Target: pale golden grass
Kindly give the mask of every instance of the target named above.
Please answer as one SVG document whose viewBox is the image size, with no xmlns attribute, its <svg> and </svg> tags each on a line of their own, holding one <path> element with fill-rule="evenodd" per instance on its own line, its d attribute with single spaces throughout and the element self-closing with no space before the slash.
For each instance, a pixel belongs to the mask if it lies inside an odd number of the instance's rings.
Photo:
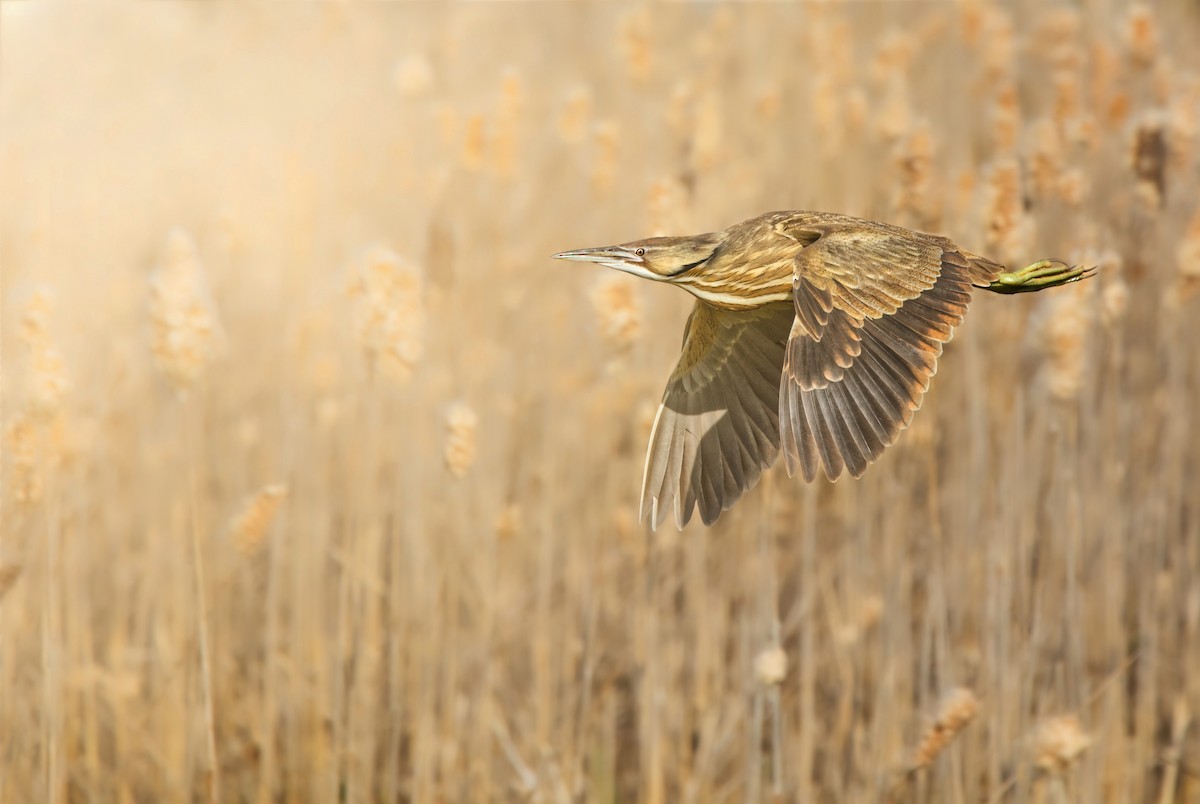
<svg viewBox="0 0 1200 804">
<path fill-rule="evenodd" d="M 1195 180 L 1200 24 L 1192 4 L 844 4 L 614 7 L 603 4 L 204 6 L 168 2 L 119 16 L 87 4 L 0 4 L 0 197 L 13 200 L 0 218 L 0 725 L 0 801 L 457 802 L 461 801 L 1182 802 L 1200 799 L 1200 645 L 1196 398 L 1200 397 L 1200 191 Z M 824 208 L 938 230 L 969 250 L 1019 267 L 1043 256 L 1102 266 L 1090 283 L 1034 296 L 977 294 L 909 431 L 858 481 L 803 483 L 776 467 L 714 527 L 648 535 L 637 519 L 644 446 L 692 304 L 685 293 L 548 255 L 662 233 L 713 231 L 768 209 Z"/>
</svg>

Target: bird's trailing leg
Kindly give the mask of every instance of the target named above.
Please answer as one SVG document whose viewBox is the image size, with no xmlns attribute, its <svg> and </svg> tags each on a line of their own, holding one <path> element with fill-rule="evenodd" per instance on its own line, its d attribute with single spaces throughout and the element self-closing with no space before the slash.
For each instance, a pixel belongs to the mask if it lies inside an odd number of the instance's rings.
<svg viewBox="0 0 1200 804">
<path fill-rule="evenodd" d="M 1010 294 L 1037 291 L 1070 283 L 1089 277 L 1095 273 L 1095 267 L 1071 266 L 1059 260 L 1041 260 L 1017 271 L 1000 273 L 987 289 L 997 293 Z"/>
</svg>

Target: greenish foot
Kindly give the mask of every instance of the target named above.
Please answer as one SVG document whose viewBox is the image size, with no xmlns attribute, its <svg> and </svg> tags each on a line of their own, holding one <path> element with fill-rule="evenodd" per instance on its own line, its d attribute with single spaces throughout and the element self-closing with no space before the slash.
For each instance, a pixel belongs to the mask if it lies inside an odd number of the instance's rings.
<svg viewBox="0 0 1200 804">
<path fill-rule="evenodd" d="M 1001 273 L 987 288 L 991 291 L 1004 294 L 1011 294 L 1037 291 L 1078 281 L 1094 275 L 1096 269 L 1092 267 L 1071 266 L 1059 260 L 1041 260 L 1017 271 Z"/>
</svg>

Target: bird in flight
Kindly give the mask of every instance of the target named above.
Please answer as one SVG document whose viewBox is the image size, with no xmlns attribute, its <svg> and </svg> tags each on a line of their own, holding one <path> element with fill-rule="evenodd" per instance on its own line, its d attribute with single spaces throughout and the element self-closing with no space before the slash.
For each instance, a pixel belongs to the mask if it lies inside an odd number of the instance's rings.
<svg viewBox="0 0 1200 804">
<path fill-rule="evenodd" d="M 709 526 L 753 486 L 782 449 L 789 477 L 798 472 L 812 482 L 820 466 L 831 481 L 846 471 L 857 479 L 909 424 L 928 387 L 941 351 L 965 313 L 973 287 L 1008 294 L 1041 290 L 1084 279 L 1094 271 L 1046 259 L 1016 271 L 962 249 L 948 239 L 879 222 L 824 212 L 784 211 L 763 214 L 719 232 L 677 237 L 656 237 L 613 246 L 561 252 L 555 258 L 595 263 L 651 280 L 679 285 L 697 298 L 684 332 L 682 351 L 656 415 L 645 460 L 640 516 L 657 529 L 670 511 L 681 529 L 698 506 L 701 520 Z"/>
</svg>

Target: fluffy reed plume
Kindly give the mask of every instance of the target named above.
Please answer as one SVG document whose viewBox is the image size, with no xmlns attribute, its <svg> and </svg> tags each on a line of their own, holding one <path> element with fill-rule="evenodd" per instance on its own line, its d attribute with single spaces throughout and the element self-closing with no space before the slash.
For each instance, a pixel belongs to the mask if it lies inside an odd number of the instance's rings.
<svg viewBox="0 0 1200 804">
<path fill-rule="evenodd" d="M 888 81 L 881 107 L 876 122 L 876 131 L 881 138 L 888 142 L 896 142 L 910 129 L 912 114 L 906 75 L 895 75 Z"/>
<path fill-rule="evenodd" d="M 52 306 L 51 299 L 45 291 L 40 290 L 35 292 L 23 311 L 20 328 L 20 337 L 29 349 L 30 363 L 29 388 L 26 409 L 31 416 L 41 420 L 52 418 L 61 410 L 64 398 L 71 386 L 61 354 L 53 342 L 49 328 Z"/>
<path fill-rule="evenodd" d="M 981 54 L 986 85 L 993 86 L 1003 81 L 1011 80 L 1016 50 L 1013 17 L 1006 11 L 996 6 L 988 6 L 985 19 L 985 27 L 986 31 Z"/>
<path fill-rule="evenodd" d="M 941 201 L 942 191 L 933 174 L 934 148 L 932 133 L 927 122 L 923 121 L 908 134 L 897 150 L 895 156 L 900 177 L 898 189 L 893 200 L 893 206 L 898 213 L 910 216 L 918 230 L 935 231 L 941 227 L 942 211 Z"/>
<path fill-rule="evenodd" d="M 1024 211 L 1019 163 L 1014 158 L 1001 158 L 992 164 L 988 172 L 984 189 L 984 210 L 986 225 L 986 239 L 989 247 L 1004 260 L 1011 260 L 1028 251 L 1033 235 L 1034 222 Z"/>
<path fill-rule="evenodd" d="M 499 103 L 495 118 L 495 131 L 492 143 L 493 156 L 491 163 L 496 174 L 503 178 L 511 178 L 516 175 L 520 142 L 520 127 L 526 104 L 525 89 L 520 74 L 510 70 L 503 76 Z"/>
<path fill-rule="evenodd" d="M 993 147 L 997 153 L 1008 155 L 1016 150 L 1021 128 L 1021 117 L 1016 85 L 1010 82 L 1002 83 L 994 98 L 991 108 L 989 129 L 992 137 Z"/>
<path fill-rule="evenodd" d="M 0 565 L 0 602 L 8 594 L 16 583 L 21 574 L 23 569 L 20 565 L 12 564 Z"/>
<path fill-rule="evenodd" d="M 615 180 L 619 152 L 620 134 L 619 126 L 614 121 L 606 121 L 597 125 L 595 132 L 595 152 L 591 178 L 593 189 L 600 193 L 605 193 L 611 188 Z"/>
<path fill-rule="evenodd" d="M 1124 36 L 1129 59 L 1135 66 L 1148 67 L 1153 64 L 1159 52 L 1159 39 L 1156 21 L 1151 10 L 1146 4 L 1137 3 L 1130 10 L 1126 18 Z"/>
<path fill-rule="evenodd" d="M 10 461 L 11 470 L 8 480 L 14 502 L 23 505 L 31 505 L 41 500 L 44 484 L 38 461 L 38 436 L 36 424 L 27 414 L 19 414 L 8 426 L 5 433 Z"/>
<path fill-rule="evenodd" d="M 651 17 L 647 9 L 637 9 L 624 16 L 619 22 L 619 35 L 623 53 L 631 77 L 638 82 L 645 82 L 650 77 L 652 66 L 652 57 L 654 46 L 651 36 Z"/>
<path fill-rule="evenodd" d="M 1059 134 L 1066 144 L 1094 147 L 1097 143 L 1094 121 L 1082 115 L 1082 88 L 1078 77 L 1075 72 L 1057 71 L 1053 77 L 1054 97 L 1051 116 Z"/>
<path fill-rule="evenodd" d="M 1039 352 L 1043 362 L 1039 374 L 1039 381 L 1056 401 L 1065 402 L 1076 399 L 1082 389 L 1087 357 L 1086 343 L 1093 315 L 1091 300 L 1093 291 L 1089 284 L 1082 284 L 1054 294 L 1046 294 L 1032 320 L 1029 331 L 1033 346 Z"/>
<path fill-rule="evenodd" d="M 1189 298 L 1200 291 L 1200 207 L 1190 221 L 1187 229 L 1176 251 L 1177 273 L 1179 281 L 1179 292 L 1181 299 Z"/>
<path fill-rule="evenodd" d="M 590 295 L 602 336 L 609 345 L 620 354 L 627 354 L 640 338 L 642 327 L 641 307 L 634 282 L 616 272 L 598 275 Z"/>
<path fill-rule="evenodd" d="M 723 132 L 722 114 L 716 92 L 705 92 L 698 98 L 692 123 L 691 144 L 689 158 L 692 169 L 698 173 L 708 172 L 722 156 Z"/>
<path fill-rule="evenodd" d="M 251 557 L 259 553 L 266 540 L 271 525 L 288 493 L 287 485 L 276 483 L 265 486 L 246 502 L 242 509 L 231 522 L 229 530 L 230 539 L 236 550 L 244 556 Z"/>
<path fill-rule="evenodd" d="M 1045 720 L 1036 725 L 1029 736 L 1033 765 L 1046 773 L 1061 773 L 1070 768 L 1093 742 L 1091 736 L 1085 732 L 1076 716 L 1070 714 Z"/>
<path fill-rule="evenodd" d="M 834 633 L 834 639 L 841 646 L 848 647 L 857 643 L 862 636 L 877 625 L 882 616 L 884 609 L 883 599 L 878 595 L 871 595 L 862 600 L 859 609 L 857 618 L 851 619 L 836 629 Z M 928 434 L 929 428 L 923 428 Z"/>
<path fill-rule="evenodd" d="M 1153 210 L 1160 209 L 1165 198 L 1168 154 L 1165 122 L 1159 114 L 1152 114 L 1147 116 L 1136 125 L 1131 143 L 1130 164 L 1137 182 L 1137 195 Z"/>
<path fill-rule="evenodd" d="M 665 236 L 675 232 L 688 230 L 690 226 L 685 209 L 687 203 L 686 190 L 678 180 L 663 178 L 653 182 L 648 190 L 647 205 L 647 231 L 650 236 Z"/>
<path fill-rule="evenodd" d="M 586 87 L 577 87 L 568 94 L 561 114 L 558 120 L 558 130 L 561 137 L 566 143 L 576 144 L 582 141 L 587 131 L 587 125 L 591 115 L 592 99 L 590 90 Z"/>
<path fill-rule="evenodd" d="M 468 117 L 466 122 L 461 155 L 461 161 L 464 167 L 473 170 L 478 170 L 484 163 L 486 143 L 486 129 L 483 115 L 476 113 Z"/>
<path fill-rule="evenodd" d="M 933 720 L 925 732 L 915 753 L 912 765 L 913 769 L 925 768 L 931 765 L 937 758 L 954 740 L 958 735 L 977 715 L 979 710 L 979 700 L 972 691 L 962 686 L 950 690 L 942 697 Z"/>
<path fill-rule="evenodd" d="M 396 86 L 403 97 L 411 99 L 426 96 L 432 88 L 434 80 L 433 68 L 427 57 L 421 54 L 413 54 L 398 62 L 393 71 L 393 79 Z"/>
<path fill-rule="evenodd" d="M 886 86 L 894 77 L 907 75 L 916 49 L 916 43 L 910 33 L 893 30 L 887 33 L 871 60 L 868 75 L 873 84 L 880 87 Z"/>
<path fill-rule="evenodd" d="M 1040 199 L 1049 199 L 1058 196 L 1063 172 L 1063 147 L 1058 127 L 1051 120 L 1042 119 L 1035 122 L 1030 130 L 1031 148 L 1029 167 L 1030 183 L 1033 194 Z"/>
<path fill-rule="evenodd" d="M 475 462 L 476 454 L 476 436 L 478 424 L 477 414 L 464 402 L 457 402 L 450 407 L 446 416 L 447 433 L 444 451 L 445 464 L 450 473 L 457 478 L 463 478 Z"/>
<path fill-rule="evenodd" d="M 762 650 L 755 658 L 754 663 L 755 677 L 759 683 L 768 686 L 780 684 L 786 678 L 788 669 L 788 656 L 781 646 L 775 645 Z"/>
<path fill-rule="evenodd" d="M 1191 165 L 1195 152 L 1195 143 L 1200 130 L 1200 74 L 1190 73 L 1180 77 L 1175 97 L 1171 101 L 1167 114 L 1167 126 L 1170 164 L 1176 171 L 1185 171 Z"/>
<path fill-rule="evenodd" d="M 425 314 L 423 303 L 423 279 L 418 268 L 384 247 L 375 247 L 368 251 L 355 271 L 346 290 L 353 301 L 353 328 L 372 371 L 378 371 L 400 383 L 409 379 L 424 350 Z"/>
<path fill-rule="evenodd" d="M 521 507 L 515 503 L 509 503 L 495 516 L 494 523 L 496 538 L 500 541 L 512 541 L 524 527 L 524 518 Z"/>
<path fill-rule="evenodd" d="M 755 113 L 760 122 L 767 123 L 773 122 L 777 119 L 782 108 L 782 94 L 778 87 L 771 87 L 761 91 L 755 101 Z"/>
<path fill-rule="evenodd" d="M 1074 70 L 1083 64 L 1083 55 L 1080 49 L 1078 39 L 1080 31 L 1080 14 L 1075 8 L 1055 8 L 1047 11 L 1037 24 L 1032 39 L 1032 49 L 1052 67 L 1056 70 Z"/>
<path fill-rule="evenodd" d="M 177 227 L 168 232 L 162 263 L 152 274 L 150 280 L 149 311 L 152 325 L 151 348 L 156 366 L 178 391 L 183 391 L 195 384 L 218 353 L 220 346 L 220 324 L 208 284 L 205 270 L 193 238 L 183 229 Z"/>
</svg>

